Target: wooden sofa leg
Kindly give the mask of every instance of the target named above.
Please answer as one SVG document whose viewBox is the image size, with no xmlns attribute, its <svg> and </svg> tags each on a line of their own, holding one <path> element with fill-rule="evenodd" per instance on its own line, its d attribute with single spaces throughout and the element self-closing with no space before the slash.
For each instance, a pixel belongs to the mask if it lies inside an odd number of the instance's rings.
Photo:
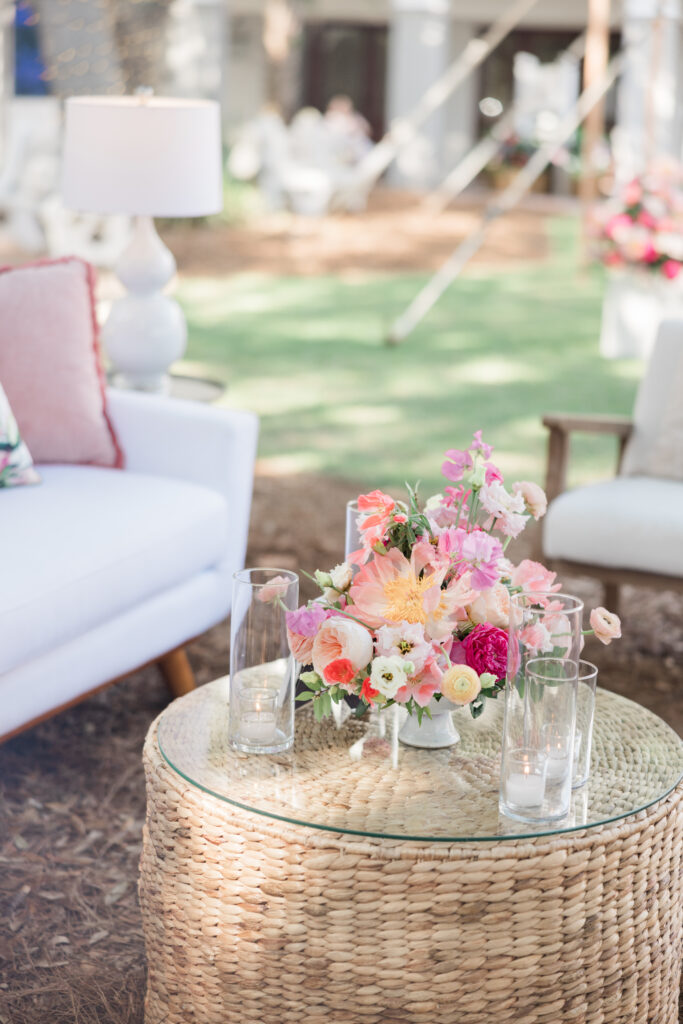
<svg viewBox="0 0 683 1024">
<path fill-rule="evenodd" d="M 169 690 L 173 698 L 181 696 L 195 689 L 196 685 L 194 674 L 190 665 L 185 649 L 181 647 L 167 653 L 159 659 L 159 665 Z"/>
<path fill-rule="evenodd" d="M 611 582 L 607 582 L 603 584 L 604 602 L 604 606 L 611 612 L 618 614 L 620 601 L 620 588 L 619 584 Z"/>
</svg>

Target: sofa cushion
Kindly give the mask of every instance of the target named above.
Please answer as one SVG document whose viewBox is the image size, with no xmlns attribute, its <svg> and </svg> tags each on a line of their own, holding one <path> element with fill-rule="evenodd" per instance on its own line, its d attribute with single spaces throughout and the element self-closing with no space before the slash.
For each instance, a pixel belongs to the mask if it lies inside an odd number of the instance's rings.
<svg viewBox="0 0 683 1024">
<path fill-rule="evenodd" d="M 0 597 L 0 620 L 3 626 L 0 659 L 0 674 L 74 638 L 155 595 L 220 562 L 227 548 L 228 506 L 222 495 L 201 486 L 161 477 L 86 466 L 41 466 L 42 487 L 15 488 L 3 493 L 0 514 L 3 545 Z"/>
<path fill-rule="evenodd" d="M 14 268 L 3 268 L 0 274 L 0 377 L 24 439 L 36 462 L 63 463 L 90 463 L 103 466 L 122 466 L 123 456 L 108 418 L 95 308 L 93 267 L 76 257 L 65 257 Z"/>
<path fill-rule="evenodd" d="M 545 556 L 609 567 L 629 569 L 683 577 L 683 483 L 640 476 L 618 478 L 566 492 L 551 503 L 545 520 L 544 537 Z"/>
</svg>

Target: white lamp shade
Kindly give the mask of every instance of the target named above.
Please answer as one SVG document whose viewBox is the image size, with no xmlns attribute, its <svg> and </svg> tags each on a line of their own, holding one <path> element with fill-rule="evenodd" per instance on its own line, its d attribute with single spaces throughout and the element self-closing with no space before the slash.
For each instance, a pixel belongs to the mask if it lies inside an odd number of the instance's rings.
<svg viewBox="0 0 683 1024">
<path fill-rule="evenodd" d="M 62 169 L 62 191 L 65 204 L 75 210 L 166 217 L 202 216 L 220 211 L 223 205 L 220 106 L 214 101 L 167 98 L 150 96 L 120 97 L 93 97 L 74 97 L 67 100 Z"/>
</svg>

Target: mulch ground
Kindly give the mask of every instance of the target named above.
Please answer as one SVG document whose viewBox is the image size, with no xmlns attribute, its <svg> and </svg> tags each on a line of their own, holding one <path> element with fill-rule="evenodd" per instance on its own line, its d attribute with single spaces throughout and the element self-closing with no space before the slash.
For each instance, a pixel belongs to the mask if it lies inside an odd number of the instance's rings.
<svg viewBox="0 0 683 1024">
<path fill-rule="evenodd" d="M 158 670 L 149 668 L 0 747 L 0 1011 L 0 1024 L 142 1024 L 144 988 L 144 951 L 136 892 L 137 870 L 145 808 L 141 750 L 147 727 L 168 701 Z M 592 641 L 586 655 L 599 663 L 601 684 L 652 708 L 683 734 L 683 597 L 626 588 L 623 597 L 624 640 L 605 649 Z M 257 478 L 252 520 L 260 528 L 251 535 L 248 564 L 312 569 L 335 564 L 343 547 L 345 501 L 358 493 L 351 482 L 308 477 L 262 477 Z M 192 645 L 190 655 L 200 684 L 228 671 L 228 623 L 222 624 Z M 566 588 L 595 604 L 601 599 L 595 583 L 584 579 L 565 580 Z"/>
</svg>

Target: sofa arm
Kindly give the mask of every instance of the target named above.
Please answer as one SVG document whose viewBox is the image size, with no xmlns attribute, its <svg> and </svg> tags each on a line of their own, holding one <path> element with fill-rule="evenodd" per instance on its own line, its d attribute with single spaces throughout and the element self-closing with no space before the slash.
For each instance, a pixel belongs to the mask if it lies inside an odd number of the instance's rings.
<svg viewBox="0 0 683 1024">
<path fill-rule="evenodd" d="M 573 432 L 608 433 L 619 437 L 619 447 L 617 472 L 621 464 L 626 444 L 633 430 L 633 421 L 627 417 L 608 415 L 563 414 L 545 414 L 541 420 L 550 432 L 549 439 L 545 487 L 548 500 L 552 500 L 565 490 L 569 457 L 570 437 Z"/>
<path fill-rule="evenodd" d="M 258 419 L 252 413 L 227 409 L 169 397 L 115 389 L 107 389 L 108 412 L 124 453 L 125 467 L 129 471 L 180 479 L 207 487 L 218 492 L 229 500 L 231 515 L 231 553 L 241 566 L 246 550 L 258 432 Z"/>
</svg>

